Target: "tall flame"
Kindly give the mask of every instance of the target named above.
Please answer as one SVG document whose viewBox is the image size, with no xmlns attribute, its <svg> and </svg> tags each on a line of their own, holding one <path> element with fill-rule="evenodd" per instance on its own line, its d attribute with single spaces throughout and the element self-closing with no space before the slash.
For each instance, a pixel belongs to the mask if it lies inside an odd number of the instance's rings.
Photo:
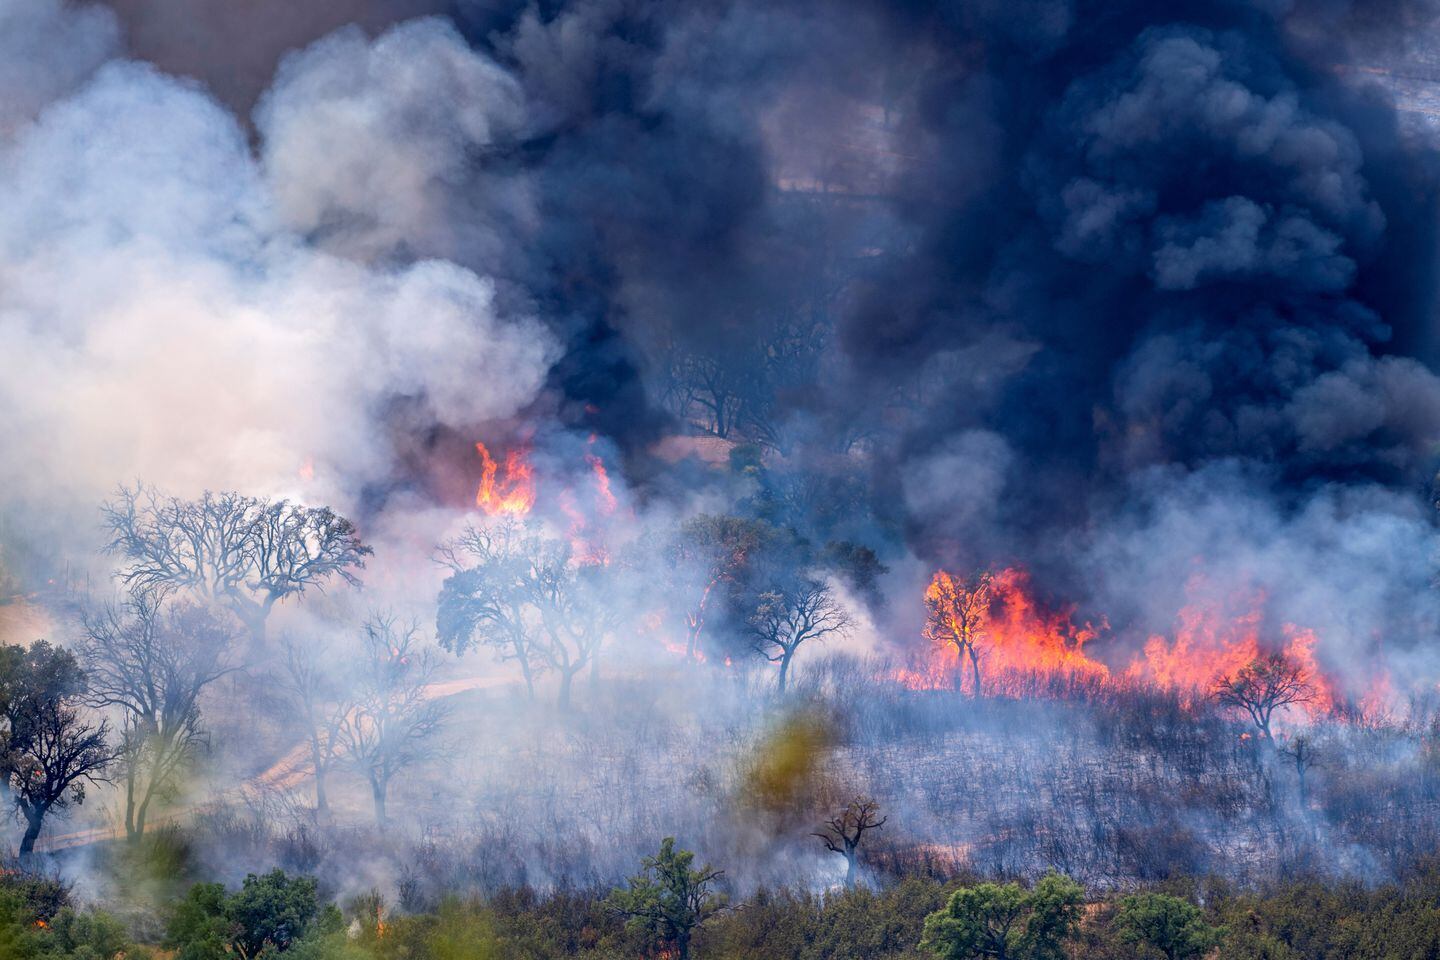
<svg viewBox="0 0 1440 960">
<path fill-rule="evenodd" d="M 991 692 L 1017 692 L 1024 682 L 1038 675 L 1054 675 L 1085 679 L 1101 679 L 1109 676 L 1109 668 L 1085 654 L 1083 646 L 1099 632 L 1091 623 L 1078 626 L 1072 622 L 1073 610 L 1046 610 L 1033 598 L 1028 574 L 1019 568 L 1007 568 L 992 576 L 988 588 L 989 596 L 970 617 L 981 659 L 982 687 Z M 900 682 L 915 688 L 935 688 L 954 685 L 973 692 L 973 679 L 957 673 L 962 667 L 955 645 L 933 637 L 930 659 L 918 667 L 901 671 Z M 965 586 L 943 569 L 935 574 L 926 592 L 927 603 L 935 615 L 953 624 L 966 616 L 955 608 L 964 602 Z"/>
<path fill-rule="evenodd" d="M 1175 691 L 1192 704 L 1209 695 L 1222 678 L 1232 676 L 1267 652 L 1280 652 L 1299 669 L 1312 692 L 1303 708 L 1313 716 L 1328 715 L 1340 707 L 1336 686 L 1315 657 L 1318 638 L 1313 630 L 1284 622 L 1268 642 L 1264 636 L 1265 593 L 1259 590 L 1228 604 L 1195 601 L 1180 609 L 1172 636 L 1152 635 L 1124 670 L 1117 673 L 1088 654 L 1084 647 L 1109 625 L 1074 624 L 1073 609 L 1047 610 L 1034 596 L 1027 572 L 1009 567 L 993 575 L 977 588 L 940 569 L 932 578 L 925 595 L 932 626 L 926 629 L 931 648 L 924 662 L 898 672 L 897 679 L 907 687 L 926 689 L 954 686 L 972 692 L 974 683 L 952 637 L 963 629 L 976 638 L 984 692 L 1017 694 L 1036 689 L 1035 680 L 1063 680 L 1094 684 L 1148 684 Z M 966 603 L 979 588 L 985 594 L 982 601 L 967 610 Z M 1203 593 L 1203 580 L 1189 583 L 1191 594 Z"/>
<path fill-rule="evenodd" d="M 488 515 L 525 516 L 535 504 L 535 484 L 533 470 L 523 449 L 512 449 L 506 453 L 503 477 L 497 477 L 499 466 L 484 443 L 478 442 L 474 444 L 482 460 L 482 475 L 476 498 L 476 505 Z"/>
</svg>

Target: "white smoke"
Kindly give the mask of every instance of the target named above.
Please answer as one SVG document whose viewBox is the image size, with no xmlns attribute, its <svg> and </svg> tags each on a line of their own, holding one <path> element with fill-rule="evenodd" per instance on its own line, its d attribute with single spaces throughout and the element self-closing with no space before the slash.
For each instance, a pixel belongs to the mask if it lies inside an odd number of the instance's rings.
<svg viewBox="0 0 1440 960">
<path fill-rule="evenodd" d="M 417 406 L 433 421 L 458 427 L 512 414 L 535 397 L 558 349 L 535 318 L 499 316 L 490 279 L 442 260 L 385 267 L 336 256 L 304 236 L 337 210 L 397 235 L 426 219 L 426 183 L 456 171 L 467 148 L 513 118 L 513 84 L 499 68 L 460 50 L 458 38 L 430 21 L 409 25 L 367 47 L 358 34 L 344 32 L 291 61 L 265 111 L 256 158 L 239 120 L 196 86 L 133 62 L 111 61 L 71 93 L 65 92 L 113 42 L 114 23 L 97 13 L 65 13 L 45 3 L 0 7 L 0 61 L 14 36 L 43 37 L 45 50 L 70 50 L 63 63 L 0 65 L 0 91 L 20 90 L 0 111 L 0 403 L 8 413 L 0 424 L 0 514 L 13 528 L 22 510 L 89 510 L 115 483 L 140 478 L 183 494 L 209 487 L 288 495 L 313 475 L 305 494 L 350 509 L 364 484 L 385 479 L 394 463 L 379 417 L 397 397 Z M 479 95 L 482 86 L 494 96 L 443 130 L 432 125 L 452 112 L 443 104 L 423 118 L 409 108 L 423 96 L 452 94 L 452 103 Z M 363 82 L 345 72 L 358 62 Z"/>
</svg>

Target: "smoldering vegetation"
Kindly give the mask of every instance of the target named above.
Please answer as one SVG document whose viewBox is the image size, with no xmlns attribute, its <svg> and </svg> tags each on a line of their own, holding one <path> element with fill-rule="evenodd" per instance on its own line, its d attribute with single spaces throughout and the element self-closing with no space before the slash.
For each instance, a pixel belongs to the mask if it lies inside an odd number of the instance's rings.
<svg viewBox="0 0 1440 960">
<path fill-rule="evenodd" d="M 188 34 L 142 4 L 0 3 L 0 567 L 8 799 L 16 801 L 18 852 L 149 924 L 182 884 L 286 866 L 345 899 L 377 891 L 409 911 L 437 909 L 445 895 L 607 888 L 669 836 L 723 868 L 732 891 L 886 883 L 914 873 L 1034 879 L 1057 867 L 1098 891 L 1199 874 L 1249 886 L 1300 873 L 1378 882 L 1403 878 L 1437 849 L 1438 528 L 1433 496 L 1440 403 L 1434 339 L 1437 151 L 1427 124 L 1397 112 L 1390 74 L 1426 61 L 1436 13 L 1427 3 L 754 2 L 342 3 L 273 20 L 263 7 L 199 8 Z"/>
</svg>

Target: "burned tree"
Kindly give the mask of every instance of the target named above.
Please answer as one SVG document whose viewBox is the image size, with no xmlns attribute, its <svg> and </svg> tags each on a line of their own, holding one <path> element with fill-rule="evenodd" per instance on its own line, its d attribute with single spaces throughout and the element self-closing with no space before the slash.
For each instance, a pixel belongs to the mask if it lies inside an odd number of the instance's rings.
<svg viewBox="0 0 1440 960">
<path fill-rule="evenodd" d="M 821 840 L 827 850 L 844 856 L 847 864 L 845 883 L 847 887 L 854 887 L 857 880 L 858 852 L 865 833 L 870 830 L 882 828 L 889 817 L 878 817 L 880 805 L 872 798 L 857 796 L 848 803 L 843 811 L 825 821 L 820 830 L 812 835 Z"/>
<path fill-rule="evenodd" d="M 439 548 L 438 559 L 452 571 L 442 586 L 437 609 L 437 639 L 442 647 L 460 656 L 477 644 L 492 647 L 502 660 L 513 659 L 519 667 L 530 699 L 535 699 L 535 680 L 545 665 L 526 620 L 529 601 L 528 583 L 534 578 L 535 561 L 544 553 L 539 534 L 508 516 L 481 527 L 470 527 L 460 538 Z"/>
<path fill-rule="evenodd" d="M 506 519 L 481 528 L 472 528 L 456 541 L 441 548 L 438 556 L 453 571 L 442 586 L 437 609 L 437 632 L 441 646 L 460 654 L 478 642 L 496 648 L 502 658 L 517 660 L 532 698 L 536 676 L 545 669 L 559 676 L 558 706 L 570 706 L 574 678 L 594 663 L 616 624 L 613 599 L 609 594 L 615 570 L 611 563 L 576 560 L 569 542 L 544 536 L 537 529 Z"/>
<path fill-rule="evenodd" d="M 1308 803 L 1308 772 L 1318 766 L 1322 766 L 1320 755 L 1310 736 L 1300 735 L 1289 739 L 1278 747 L 1279 753 L 1289 759 L 1293 764 L 1297 777 L 1297 784 L 1300 803 L 1304 805 Z"/>
<path fill-rule="evenodd" d="M 277 690 L 302 725 L 309 747 L 315 786 L 316 815 L 322 817 L 328 814 L 327 776 L 340 756 L 339 729 L 352 707 L 337 679 L 321 667 L 328 652 L 287 636 L 281 642 L 284 655 L 283 666 L 275 681 Z"/>
<path fill-rule="evenodd" d="M 754 553 L 773 538 L 773 531 L 766 523 L 748 518 L 718 515 L 701 515 L 684 522 L 667 551 L 671 572 L 678 582 L 676 586 L 695 596 L 694 602 L 683 613 L 687 639 L 687 656 L 694 658 L 701 655 L 700 643 L 707 619 L 722 599 L 728 604 L 733 597 L 716 597 L 716 591 L 733 592 L 739 588 L 744 569 Z"/>
<path fill-rule="evenodd" d="M 1247 714 L 1267 742 L 1274 742 L 1270 725 L 1275 711 L 1289 705 L 1311 702 L 1316 690 L 1306 669 L 1280 652 L 1259 656 L 1234 674 L 1220 678 L 1216 683 L 1214 693 L 1216 701 L 1222 705 L 1240 708 Z"/>
<path fill-rule="evenodd" d="M 316 508 L 222 492 L 187 500 L 138 487 L 121 489 L 115 499 L 102 507 L 109 534 L 108 549 L 126 560 L 118 576 L 127 587 L 146 591 L 184 589 L 227 606 L 243 623 L 257 646 L 263 643 L 267 619 L 277 603 L 338 578 L 351 585 L 360 584 L 356 573 L 374 551 L 362 542 L 352 522 L 326 507 Z"/>
<path fill-rule="evenodd" d="M 109 743 L 107 723 L 89 724 L 79 714 L 85 691 L 85 678 L 74 656 L 41 640 L 28 649 L 18 646 L 0 647 L 0 718 L 4 725 L 0 732 L 0 779 L 27 824 L 18 850 L 22 860 L 30 856 L 48 813 L 83 803 L 86 783 L 107 782 L 106 771 L 117 755 Z"/>
<path fill-rule="evenodd" d="M 377 825 L 383 827 L 388 823 L 387 804 L 388 788 L 395 775 L 428 757 L 433 749 L 433 736 L 444 722 L 446 712 L 442 704 L 430 700 L 428 688 L 439 664 L 432 652 L 421 644 L 418 623 L 401 623 L 395 615 L 374 613 L 362 624 L 362 655 L 354 682 L 353 707 L 344 713 L 336 730 L 336 741 L 344 755 L 366 779 L 371 788 Z"/>
<path fill-rule="evenodd" d="M 792 660 L 802 645 L 811 640 L 823 640 L 831 635 L 847 633 L 851 623 L 849 615 L 839 603 L 827 582 L 811 576 L 796 576 L 761 594 L 750 620 L 750 634 L 752 649 L 770 661 L 779 664 L 778 691 L 783 694 L 786 690 Z"/>
<path fill-rule="evenodd" d="M 122 714 L 120 753 L 125 776 L 125 826 L 128 839 L 136 841 L 143 836 L 152 802 L 175 787 L 178 774 L 204 743 L 205 735 L 201 722 L 200 695 L 209 684 L 231 671 L 226 655 L 238 637 L 228 612 L 188 600 L 172 600 L 156 590 L 137 589 L 123 606 L 108 606 L 98 614 L 84 616 L 81 655 L 89 677 L 89 698 L 99 708 L 118 708 Z"/>
<path fill-rule="evenodd" d="M 981 572 L 969 580 L 958 580 L 942 570 L 935 576 L 925 594 L 927 617 L 924 634 L 929 641 L 937 646 L 954 648 L 957 656 L 955 690 L 962 689 L 963 664 L 968 660 L 972 673 L 972 696 L 979 699 L 982 691 L 980 663 L 983 657 L 983 645 L 986 639 L 990 605 L 993 599 L 993 576 L 987 572 Z"/>
</svg>

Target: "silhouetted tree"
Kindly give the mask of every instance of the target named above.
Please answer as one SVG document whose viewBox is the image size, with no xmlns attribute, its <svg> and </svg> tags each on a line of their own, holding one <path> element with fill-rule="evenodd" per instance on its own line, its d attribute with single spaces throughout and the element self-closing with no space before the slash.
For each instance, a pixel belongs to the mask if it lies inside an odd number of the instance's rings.
<svg viewBox="0 0 1440 960">
<path fill-rule="evenodd" d="M 327 776 L 340 755 L 339 730 L 353 706 L 334 670 L 326 670 L 324 664 L 337 662 L 333 652 L 288 636 L 281 640 L 284 657 L 283 666 L 275 681 L 277 690 L 298 718 L 306 734 L 315 781 L 316 814 L 321 817 L 328 813 Z"/>
<path fill-rule="evenodd" d="M 879 817 L 879 804 L 871 798 L 857 797 L 849 802 L 843 811 L 825 821 L 821 830 L 813 835 L 820 839 L 828 851 L 845 856 L 847 866 L 845 882 L 850 888 L 855 885 L 857 878 L 858 849 L 866 831 L 881 828 L 888 821 L 888 817 Z"/>
<path fill-rule="evenodd" d="M 720 600 L 730 601 L 728 594 L 739 589 L 744 569 L 755 553 L 775 536 L 768 524 L 748 518 L 723 515 L 699 515 L 683 523 L 666 551 L 669 567 L 680 588 L 693 598 L 684 609 L 687 655 L 693 658 L 701 654 L 700 642 L 707 620 L 714 611 L 727 608 Z"/>
<path fill-rule="evenodd" d="M 848 633 L 851 623 L 849 615 L 840 605 L 828 583 L 815 577 L 802 575 L 786 578 L 760 595 L 749 624 L 752 648 L 760 655 L 779 665 L 778 689 L 782 694 L 786 691 L 789 672 L 793 658 L 803 644 L 812 640 L 823 640 L 831 635 Z"/>
<path fill-rule="evenodd" d="M 1306 669 L 1281 653 L 1269 653 L 1256 658 L 1233 675 L 1222 677 L 1216 683 L 1214 695 L 1219 704 L 1240 708 L 1250 717 L 1265 740 L 1273 743 L 1271 724 L 1275 711 L 1287 705 L 1311 702 L 1316 691 Z"/>
<path fill-rule="evenodd" d="M 199 700 L 205 687 L 231 670 L 226 657 L 237 636 L 228 612 L 188 600 L 169 600 L 157 589 L 136 588 L 123 606 L 109 605 L 97 614 L 84 616 L 81 654 L 89 679 L 89 697 L 96 706 L 119 708 L 123 716 L 121 750 L 125 773 L 125 824 L 128 838 L 136 841 L 143 835 L 150 806 L 157 795 L 171 788 L 180 770 L 204 741 Z"/>
<path fill-rule="evenodd" d="M 1299 799 L 1302 805 L 1308 803 L 1308 774 L 1311 769 L 1321 765 L 1319 753 L 1310 737 L 1302 734 L 1287 740 L 1278 747 L 1280 753 L 1292 761 L 1297 775 Z"/>
<path fill-rule="evenodd" d="M 310 588 L 322 589 L 333 576 L 355 586 L 360 582 L 354 573 L 374 551 L 362 542 L 352 522 L 326 507 L 315 508 L 249 497 L 231 492 L 209 493 L 193 501 L 165 495 L 146 487 L 124 488 L 102 508 L 109 532 L 108 549 L 126 560 L 118 576 L 129 588 L 149 591 L 183 588 L 224 604 L 244 623 L 256 645 L 263 643 L 266 623 L 273 606 L 288 597 L 300 595 Z"/>
<path fill-rule="evenodd" d="M 446 719 L 445 707 L 430 698 L 428 688 L 439 665 L 432 652 L 421 644 L 418 623 L 402 623 L 393 615 L 376 613 L 369 616 L 362 627 L 362 654 L 353 690 L 353 708 L 345 713 L 337 728 L 337 741 L 349 760 L 365 776 L 371 788 L 377 825 L 386 825 L 388 787 L 396 774 L 431 755 L 434 735 Z"/>
<path fill-rule="evenodd" d="M 48 813 L 83 803 L 86 783 L 106 782 L 105 772 L 117 754 L 108 742 L 107 723 L 89 724 L 82 719 L 79 709 L 85 692 L 85 678 L 73 655 L 41 640 L 27 649 L 20 646 L 0 646 L 0 779 L 26 822 L 19 850 L 21 858 L 29 858 Z"/>
<path fill-rule="evenodd" d="M 982 693 L 980 663 L 982 659 L 990 606 L 993 599 L 993 576 L 987 572 L 981 572 L 969 580 L 958 580 L 942 570 L 934 578 L 925 595 L 927 619 L 923 635 L 934 644 L 953 647 L 957 655 L 956 691 L 960 690 L 964 662 L 968 660 L 972 670 L 973 684 L 972 695 L 978 699 Z"/>
<path fill-rule="evenodd" d="M 569 541 L 542 535 L 538 529 L 507 518 L 469 531 L 439 551 L 440 558 L 453 571 L 442 586 L 437 609 L 437 633 L 442 646 L 459 654 L 477 642 L 498 648 L 502 657 L 517 659 L 533 697 L 533 677 L 543 668 L 559 676 L 558 705 L 569 708 L 574 678 L 595 662 L 616 625 L 619 612 L 611 589 L 617 568 L 608 561 L 576 560 Z"/>
<path fill-rule="evenodd" d="M 614 890 L 606 901 L 609 910 L 627 919 L 627 925 L 665 944 L 674 945 L 676 960 L 688 960 L 693 931 L 726 906 L 725 897 L 711 889 L 724 873 L 708 865 L 695 869 L 693 852 L 675 849 L 675 839 L 668 837 L 663 840 L 658 855 L 642 859 L 642 872 L 630 878 L 627 888 Z"/>
</svg>

